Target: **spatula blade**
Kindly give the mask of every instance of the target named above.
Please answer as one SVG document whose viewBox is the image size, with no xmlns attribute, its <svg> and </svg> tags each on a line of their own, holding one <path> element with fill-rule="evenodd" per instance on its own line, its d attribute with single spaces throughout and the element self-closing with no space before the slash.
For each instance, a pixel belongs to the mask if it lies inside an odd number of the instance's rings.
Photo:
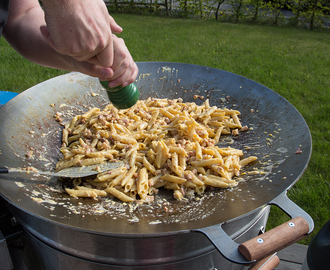
<svg viewBox="0 0 330 270">
<path fill-rule="evenodd" d="M 103 172 L 111 170 L 119 167 L 124 165 L 124 162 L 120 161 L 116 161 L 118 162 L 105 162 L 101 164 L 92 165 L 79 167 L 70 167 L 57 172 L 37 171 L 31 171 L 23 170 L 19 168 L 14 168 L 0 167 L 4 169 L 0 172 L 1 173 L 9 173 L 16 172 L 34 175 L 38 174 L 58 177 L 73 178 L 77 178 L 95 175 L 101 172 Z"/>
</svg>

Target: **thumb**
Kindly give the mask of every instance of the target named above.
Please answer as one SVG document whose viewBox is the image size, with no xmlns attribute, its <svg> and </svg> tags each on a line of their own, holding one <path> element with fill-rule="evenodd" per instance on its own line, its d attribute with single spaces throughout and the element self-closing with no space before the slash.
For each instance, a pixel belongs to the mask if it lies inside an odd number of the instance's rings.
<svg viewBox="0 0 330 270">
<path fill-rule="evenodd" d="M 112 32 L 115 33 L 121 33 L 123 30 L 116 22 L 113 18 L 113 17 L 109 15 L 110 17 L 110 27 Z"/>
</svg>

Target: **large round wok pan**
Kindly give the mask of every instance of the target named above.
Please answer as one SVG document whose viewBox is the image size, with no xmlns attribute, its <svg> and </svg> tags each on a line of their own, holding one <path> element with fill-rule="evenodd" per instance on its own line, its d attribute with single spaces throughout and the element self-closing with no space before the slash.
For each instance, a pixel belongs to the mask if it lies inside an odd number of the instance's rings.
<svg viewBox="0 0 330 270">
<path fill-rule="evenodd" d="M 194 99 L 194 95 L 199 95 L 209 99 L 212 105 L 240 110 L 242 125 L 248 125 L 249 130 L 236 137 L 222 137 L 221 145 L 242 149 L 245 156 L 254 155 L 258 157 L 258 161 L 248 166 L 246 171 L 262 171 L 262 174 L 245 175 L 246 181 L 240 183 L 236 188 L 218 191 L 213 194 L 206 194 L 200 201 L 182 202 L 175 201 L 166 192 L 162 194 L 170 203 L 168 212 L 160 204 L 144 205 L 134 208 L 117 203 L 112 203 L 110 199 L 95 200 L 70 198 L 67 194 L 62 193 L 58 179 L 48 179 L 42 176 L 22 175 L 1 175 L 0 192 L 14 207 L 48 222 L 83 231 L 103 234 L 140 236 L 172 234 L 193 231 L 199 231 L 210 237 L 217 248 L 224 242 L 227 251 L 221 251 L 237 262 L 247 262 L 231 249 L 232 243 L 226 242 L 226 237 L 219 225 L 244 215 L 266 205 L 277 204 L 292 217 L 303 216 L 309 224 L 309 233 L 313 228 L 313 222 L 308 215 L 286 197 L 286 192 L 302 175 L 310 159 L 312 146 L 310 133 L 307 124 L 297 110 L 285 99 L 270 89 L 246 78 L 221 70 L 189 64 L 158 62 L 138 63 L 139 73 L 136 83 L 143 100 L 149 97 L 166 98 L 181 98 L 185 101 L 203 102 L 199 99 Z M 53 116 L 59 111 L 64 121 L 95 106 L 102 108 L 109 102 L 106 93 L 101 87 L 97 79 L 77 73 L 70 73 L 44 82 L 23 92 L 0 108 L 1 145 L 0 166 L 33 166 L 41 170 L 52 169 L 61 156 L 59 150 L 61 143 L 61 126 Z"/>
</svg>

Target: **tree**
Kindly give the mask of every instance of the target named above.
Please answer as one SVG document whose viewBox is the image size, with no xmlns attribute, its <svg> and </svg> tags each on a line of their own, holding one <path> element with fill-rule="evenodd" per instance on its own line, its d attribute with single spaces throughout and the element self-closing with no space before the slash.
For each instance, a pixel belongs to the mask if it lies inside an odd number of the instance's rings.
<svg viewBox="0 0 330 270">
<path fill-rule="evenodd" d="M 235 18 L 235 22 L 239 22 L 237 21 L 244 16 L 245 8 L 248 3 L 248 0 L 229 0 L 228 2 L 231 6 L 231 10 L 233 13 Z"/>
<path fill-rule="evenodd" d="M 216 20 L 218 20 L 218 14 L 221 4 L 222 4 L 226 1 L 224 0 L 219 0 L 218 3 L 215 14 Z"/>
<path fill-rule="evenodd" d="M 249 2 L 252 6 L 252 12 L 253 14 L 252 21 L 256 21 L 259 15 L 259 13 L 261 9 L 265 5 L 264 0 L 250 0 Z"/>
</svg>

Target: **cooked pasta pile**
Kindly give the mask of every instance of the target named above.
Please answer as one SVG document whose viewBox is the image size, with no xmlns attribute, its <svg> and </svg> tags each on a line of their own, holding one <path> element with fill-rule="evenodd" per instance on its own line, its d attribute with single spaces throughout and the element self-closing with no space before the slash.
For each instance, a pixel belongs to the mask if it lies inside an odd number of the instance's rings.
<svg viewBox="0 0 330 270">
<path fill-rule="evenodd" d="M 111 104 L 107 105 L 102 111 L 98 108 L 93 108 L 84 114 L 75 116 L 63 129 L 63 144 L 61 151 L 64 157 L 57 163 L 56 169 L 59 170 L 73 166 L 96 165 L 106 161 L 119 160 L 125 161 L 125 165 L 107 172 L 98 173 L 95 179 L 74 179 L 74 188 L 66 188 L 66 192 L 73 197 L 83 197 L 114 196 L 124 202 L 140 201 L 147 202 L 152 201 L 160 188 L 172 190 L 174 196 L 177 200 L 201 194 L 209 187 L 229 188 L 237 185 L 236 177 L 240 175 L 241 167 L 257 159 L 254 155 L 243 159 L 243 151 L 229 147 L 221 148 L 216 145 L 219 141 L 221 135 L 226 134 L 238 135 L 239 131 L 246 130 L 241 124 L 239 118 L 240 112 L 235 110 L 223 109 L 210 105 L 207 99 L 201 106 L 194 103 L 185 103 L 180 99 L 173 100 L 150 98 L 146 100 L 140 100 L 132 108 L 125 110 L 118 110 Z"/>
</svg>

